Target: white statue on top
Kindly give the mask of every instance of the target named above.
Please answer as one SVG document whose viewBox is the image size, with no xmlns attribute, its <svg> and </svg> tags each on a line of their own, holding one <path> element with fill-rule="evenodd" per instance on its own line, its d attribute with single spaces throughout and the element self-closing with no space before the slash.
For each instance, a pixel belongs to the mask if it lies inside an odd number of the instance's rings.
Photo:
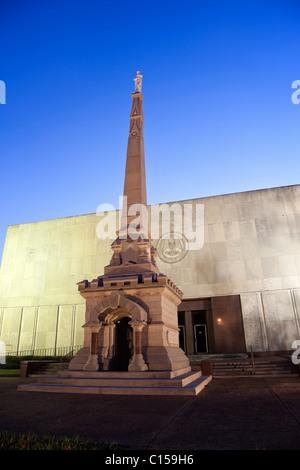
<svg viewBox="0 0 300 470">
<path fill-rule="evenodd" d="M 137 75 L 135 79 L 134 78 L 135 84 L 135 92 L 139 92 L 141 93 L 142 82 L 142 78 L 143 76 L 141 75 L 139 71 L 137 71 Z"/>
</svg>

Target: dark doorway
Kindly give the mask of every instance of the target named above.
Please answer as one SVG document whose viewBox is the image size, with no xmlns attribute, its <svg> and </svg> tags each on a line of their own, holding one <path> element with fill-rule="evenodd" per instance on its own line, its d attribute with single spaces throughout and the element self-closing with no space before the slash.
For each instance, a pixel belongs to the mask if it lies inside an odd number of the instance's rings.
<svg viewBox="0 0 300 470">
<path fill-rule="evenodd" d="M 115 370 L 122 370 L 127 371 L 128 369 L 129 361 L 132 356 L 133 342 L 133 331 L 130 325 L 128 323 L 132 319 L 128 317 L 124 317 L 116 322 L 116 340 L 115 363 Z"/>
<path fill-rule="evenodd" d="M 178 314 L 178 319 L 179 337 L 179 347 L 185 352 L 186 352 L 185 335 L 185 312 L 179 311 Z"/>
<path fill-rule="evenodd" d="M 195 348 L 195 353 L 205 353 L 208 351 L 207 344 L 207 336 L 206 325 L 204 324 L 198 324 L 194 325 Z"/>
<path fill-rule="evenodd" d="M 208 336 L 207 325 L 207 319 L 206 310 L 196 310 L 198 311 L 192 311 L 193 324 L 194 328 L 195 354 L 205 353 L 209 352 L 208 351 L 208 339 L 207 334 Z"/>
<path fill-rule="evenodd" d="M 184 351 L 186 351 L 185 340 L 185 330 L 184 332 L 185 327 L 183 325 L 179 325 L 179 347 Z"/>
<path fill-rule="evenodd" d="M 178 326 L 181 327 L 180 340 L 182 345 L 185 338 L 185 345 L 187 354 L 207 353 L 208 354 L 230 354 L 241 353 L 246 351 L 244 328 L 242 311 L 240 298 L 239 294 L 199 299 L 185 299 L 178 307 Z"/>
</svg>

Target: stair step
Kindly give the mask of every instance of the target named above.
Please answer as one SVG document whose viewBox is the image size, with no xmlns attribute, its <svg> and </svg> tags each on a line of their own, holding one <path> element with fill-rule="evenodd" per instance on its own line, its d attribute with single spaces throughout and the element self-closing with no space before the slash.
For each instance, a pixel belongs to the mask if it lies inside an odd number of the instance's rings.
<svg viewBox="0 0 300 470">
<path fill-rule="evenodd" d="M 30 377 L 38 377 L 52 375 L 56 374 L 59 372 L 67 369 L 69 365 L 69 363 L 65 362 L 67 363 L 52 363 L 37 372 L 30 374 Z"/>
<path fill-rule="evenodd" d="M 117 387 L 126 387 L 133 382 L 135 387 L 181 387 L 189 385 L 193 381 L 202 376 L 201 371 L 197 372 L 198 373 L 190 372 L 172 379 L 166 378 L 139 378 L 131 379 L 133 378 L 114 377 L 110 378 L 106 377 L 97 377 L 92 378 L 60 376 L 52 377 L 41 377 L 38 383 L 47 384 L 79 386 L 87 386 L 91 385 L 94 386 Z"/>
<path fill-rule="evenodd" d="M 88 385 L 63 385 L 47 383 L 27 384 L 19 385 L 18 390 L 23 391 L 53 392 L 60 393 L 100 394 L 105 394 L 138 395 L 196 395 L 209 383 L 212 378 L 211 376 L 201 376 L 187 385 L 182 387 L 170 386 L 135 386 L 134 383 L 130 386 L 110 386 Z"/>
<path fill-rule="evenodd" d="M 216 377 L 235 376 L 233 377 L 242 376 L 281 376 L 293 374 L 297 374 L 297 370 L 293 366 L 289 360 L 282 359 L 280 360 L 273 359 L 271 360 L 260 360 L 254 363 L 254 368 L 250 360 L 244 361 L 215 361 L 213 368 L 213 376 Z"/>
<path fill-rule="evenodd" d="M 172 371 L 158 371 L 160 370 L 152 371 L 153 370 L 140 372 L 134 371 L 84 371 L 68 370 L 59 372 L 58 375 L 61 377 L 74 377 L 95 378 L 99 378 L 100 373 L 102 378 L 130 378 L 134 379 L 141 378 L 174 378 L 187 373 L 191 372 L 191 366 L 184 368 Z"/>
<path fill-rule="evenodd" d="M 197 395 L 207 384 L 212 379 L 211 375 L 207 376 L 203 376 L 201 371 L 192 371 L 189 367 L 175 371 L 154 371 L 136 372 L 100 371 L 96 372 L 74 371 L 62 371 L 58 374 L 54 376 L 39 376 L 37 383 L 19 385 L 18 391 L 34 391 L 64 393 L 82 393 L 105 394 L 165 395 Z"/>
</svg>

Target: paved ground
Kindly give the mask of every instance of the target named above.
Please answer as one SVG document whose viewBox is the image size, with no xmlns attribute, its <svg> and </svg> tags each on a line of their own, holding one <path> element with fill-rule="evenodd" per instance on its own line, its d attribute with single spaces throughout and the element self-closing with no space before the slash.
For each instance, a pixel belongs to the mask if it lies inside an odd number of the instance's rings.
<svg viewBox="0 0 300 470">
<path fill-rule="evenodd" d="M 91 440 L 115 440 L 119 443 L 128 446 L 128 450 L 196 450 L 200 449 L 263 450 L 300 450 L 300 378 L 296 376 L 284 378 L 255 378 L 213 379 L 197 397 L 147 397 L 56 394 L 35 392 L 17 392 L 17 385 L 34 379 L 0 378 L 0 428 L 20 432 L 30 431 L 34 433 L 62 436 L 74 436 L 78 435 Z"/>
</svg>

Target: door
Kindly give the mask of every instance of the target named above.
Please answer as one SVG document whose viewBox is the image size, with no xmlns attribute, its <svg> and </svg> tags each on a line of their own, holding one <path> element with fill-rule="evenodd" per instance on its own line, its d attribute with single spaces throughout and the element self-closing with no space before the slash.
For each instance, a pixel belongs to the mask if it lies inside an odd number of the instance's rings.
<svg viewBox="0 0 300 470">
<path fill-rule="evenodd" d="M 128 322 L 132 319 L 128 317 L 124 317 L 116 322 L 116 340 L 115 363 L 115 370 L 120 370 L 127 371 L 128 369 L 129 361 L 132 356 L 133 342 L 133 331 L 131 327 Z"/>
<path fill-rule="evenodd" d="M 179 347 L 185 352 L 186 352 L 185 337 L 185 327 L 182 325 L 180 325 L 178 326 L 179 330 Z"/>
<path fill-rule="evenodd" d="M 195 348 L 195 353 L 204 353 L 208 352 L 207 343 L 207 334 L 206 325 L 204 324 L 198 324 L 194 325 Z"/>
</svg>

